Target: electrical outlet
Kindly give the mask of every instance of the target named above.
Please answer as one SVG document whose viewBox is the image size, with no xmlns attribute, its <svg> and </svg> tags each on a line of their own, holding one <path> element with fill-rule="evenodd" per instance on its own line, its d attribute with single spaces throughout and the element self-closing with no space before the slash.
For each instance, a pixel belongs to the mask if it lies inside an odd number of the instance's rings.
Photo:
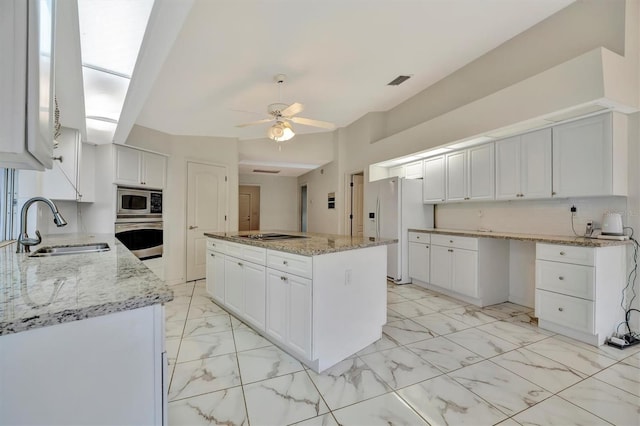
<svg viewBox="0 0 640 426">
<path fill-rule="evenodd" d="M 577 207 L 574 205 L 572 205 L 570 209 L 571 212 L 573 216 L 576 216 L 577 212 Z"/>
</svg>

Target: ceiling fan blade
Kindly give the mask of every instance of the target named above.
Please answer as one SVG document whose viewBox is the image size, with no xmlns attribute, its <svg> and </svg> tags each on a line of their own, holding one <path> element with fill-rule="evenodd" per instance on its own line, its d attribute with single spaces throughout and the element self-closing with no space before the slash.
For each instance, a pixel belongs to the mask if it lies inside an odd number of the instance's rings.
<svg viewBox="0 0 640 426">
<path fill-rule="evenodd" d="M 280 112 L 283 117 L 289 118 L 301 112 L 304 108 L 303 104 L 297 102 L 292 104 Z"/>
<path fill-rule="evenodd" d="M 272 118 L 268 118 L 264 119 L 247 123 L 237 125 L 234 127 L 240 127 L 238 128 L 244 127 L 261 124 L 269 122 L 275 120 Z"/>
<path fill-rule="evenodd" d="M 335 124 L 328 122 L 317 120 L 300 117 L 293 117 L 289 119 L 295 123 L 310 126 L 324 128 L 332 130 L 336 128 Z"/>
</svg>

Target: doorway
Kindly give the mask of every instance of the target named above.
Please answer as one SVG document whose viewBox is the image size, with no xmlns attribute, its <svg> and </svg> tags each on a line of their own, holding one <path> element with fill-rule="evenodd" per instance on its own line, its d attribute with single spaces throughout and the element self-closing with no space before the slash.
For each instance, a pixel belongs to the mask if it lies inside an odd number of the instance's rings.
<svg viewBox="0 0 640 426">
<path fill-rule="evenodd" d="M 244 185 L 239 185 L 239 231 L 252 231 L 260 229 L 260 186 Z"/>
<path fill-rule="evenodd" d="M 226 167 L 193 162 L 187 162 L 187 213 L 186 218 L 187 222 L 186 239 L 186 280 L 191 281 L 205 278 L 206 273 L 206 239 L 205 232 L 224 232 L 226 228 L 227 212 L 227 194 Z"/>
<path fill-rule="evenodd" d="M 300 212 L 301 213 L 300 220 L 300 228 L 301 232 L 307 232 L 308 211 L 307 200 L 308 197 L 307 192 L 307 185 L 301 185 L 300 207 L 301 205 Z"/>
<path fill-rule="evenodd" d="M 348 215 L 350 226 L 350 235 L 362 237 L 363 235 L 364 222 L 363 213 L 363 206 L 364 176 L 363 172 L 358 172 L 360 173 L 351 174 L 349 188 L 350 186 L 350 207 Z"/>
</svg>

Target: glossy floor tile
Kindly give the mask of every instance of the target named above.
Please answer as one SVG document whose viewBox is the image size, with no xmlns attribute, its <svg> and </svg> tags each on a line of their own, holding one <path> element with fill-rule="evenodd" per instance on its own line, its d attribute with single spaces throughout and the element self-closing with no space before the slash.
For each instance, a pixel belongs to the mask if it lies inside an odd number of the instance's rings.
<svg viewBox="0 0 640 426">
<path fill-rule="evenodd" d="M 354 425 L 523 425 L 638 425 L 640 417 L 640 347 L 621 350 L 605 346 L 597 348 L 538 328 L 531 308 L 509 303 L 480 308 L 414 285 L 387 284 L 388 303 L 387 320 L 381 339 L 320 374 L 314 372 L 214 303 L 207 294 L 204 279 L 196 282 L 171 286 L 177 299 L 166 305 L 166 348 L 169 361 L 168 425 L 225 425 L 230 426 L 283 425 L 323 426 Z"/>
</svg>

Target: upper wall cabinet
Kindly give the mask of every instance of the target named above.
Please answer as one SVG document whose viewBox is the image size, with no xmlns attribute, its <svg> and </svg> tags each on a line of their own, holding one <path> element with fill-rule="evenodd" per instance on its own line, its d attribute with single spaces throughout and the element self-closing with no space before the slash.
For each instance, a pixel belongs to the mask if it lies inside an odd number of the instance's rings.
<svg viewBox="0 0 640 426">
<path fill-rule="evenodd" d="M 446 182 L 446 201 L 488 200 L 494 199 L 494 145 L 492 143 L 471 148 L 466 150 L 445 154 Z"/>
<path fill-rule="evenodd" d="M 2 0 L 0 4 L 0 49 L 3 59 L 0 65 L 0 167 L 40 170 L 52 167 L 53 133 L 53 101 L 54 25 L 54 1 L 25 0 Z"/>
<path fill-rule="evenodd" d="M 504 200 L 521 199 L 551 198 L 552 188 L 552 133 L 550 128 L 508 138 L 496 142 L 496 199 Z"/>
<path fill-rule="evenodd" d="M 167 161 L 164 155 L 148 152 L 119 145 L 115 145 L 115 183 L 124 185 L 148 187 L 150 188 L 163 189 L 166 183 L 166 173 Z"/>
<path fill-rule="evenodd" d="M 553 196 L 558 198 L 584 196 L 627 195 L 627 140 L 626 117 L 616 113 L 606 114 L 575 121 L 553 127 Z"/>
<path fill-rule="evenodd" d="M 405 165 L 405 175 L 406 179 L 418 179 L 423 178 L 423 164 L 422 160 L 417 162 Z"/>
<path fill-rule="evenodd" d="M 445 202 L 445 155 L 424 159 L 423 168 L 423 202 L 427 204 L 435 204 Z"/>
</svg>

